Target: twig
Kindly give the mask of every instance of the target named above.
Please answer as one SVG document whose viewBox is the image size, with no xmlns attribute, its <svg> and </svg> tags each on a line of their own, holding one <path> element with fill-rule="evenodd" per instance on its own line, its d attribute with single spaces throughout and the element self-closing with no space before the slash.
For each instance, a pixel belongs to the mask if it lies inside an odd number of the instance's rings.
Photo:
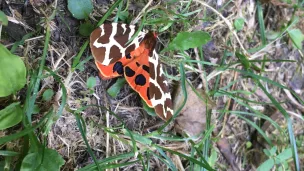
<svg viewBox="0 0 304 171">
<path fill-rule="evenodd" d="M 203 83 L 203 84 L 205 91 L 208 85 L 205 79 L 204 75 L 203 68 L 202 64 L 197 63 L 199 64 L 197 64 L 199 70 L 201 71 L 199 75 Z M 194 48 L 195 56 L 196 60 L 199 61 L 201 60 L 199 56 L 198 49 L 196 48 Z"/>
<path fill-rule="evenodd" d="M 39 36 L 31 38 L 25 40 L 25 42 L 28 42 L 33 40 L 45 38 L 44 37 L 42 34 L 41 36 Z M 11 46 L 15 44 L 13 43 L 9 44 L 4 46 L 7 48 Z"/>
</svg>

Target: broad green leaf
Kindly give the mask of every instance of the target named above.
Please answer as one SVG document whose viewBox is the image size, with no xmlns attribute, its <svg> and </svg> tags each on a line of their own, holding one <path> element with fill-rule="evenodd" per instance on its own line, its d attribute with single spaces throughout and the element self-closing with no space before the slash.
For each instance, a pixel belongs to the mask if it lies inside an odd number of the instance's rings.
<svg viewBox="0 0 304 171">
<path fill-rule="evenodd" d="M 196 31 L 194 32 L 182 32 L 177 35 L 168 46 L 170 50 L 179 50 L 183 51 L 188 49 L 198 47 L 203 45 L 210 41 L 211 39 L 210 35 L 206 32 L 200 31 Z"/>
<path fill-rule="evenodd" d="M 120 90 L 124 85 L 126 81 L 124 78 L 120 78 L 115 82 L 116 83 L 112 85 L 107 91 L 107 92 L 110 96 L 114 98 L 115 97 L 116 97 Z"/>
<path fill-rule="evenodd" d="M 61 166 L 65 163 L 65 162 L 61 156 L 55 150 L 51 149 L 44 149 L 44 151 L 34 152 L 36 153 L 30 153 L 23 159 L 20 171 L 34 171 L 32 170 L 39 171 L 59 171 Z M 42 158 L 43 156 L 43 160 Z"/>
<path fill-rule="evenodd" d="M 72 13 L 73 17 L 77 18 L 78 19 L 86 19 L 90 16 L 89 15 L 93 10 L 93 6 L 91 0 L 68 0 L 68 8 L 71 13 Z"/>
<path fill-rule="evenodd" d="M 237 31 L 239 31 L 243 29 L 245 21 L 244 22 L 244 18 L 237 18 L 234 22 L 234 26 Z"/>
<path fill-rule="evenodd" d="M 43 100 L 46 101 L 50 101 L 52 98 L 54 94 L 54 91 L 52 89 L 48 89 L 44 91 L 43 96 Z"/>
<path fill-rule="evenodd" d="M 8 19 L 6 15 L 5 15 L 3 11 L 0 10 L 0 24 L 4 25 L 5 26 L 9 25 L 8 24 Z"/>
<path fill-rule="evenodd" d="M 289 148 L 287 149 L 286 149 L 276 156 L 276 164 L 281 164 L 291 158 L 292 158 L 292 150 L 293 149 Z"/>
<path fill-rule="evenodd" d="M 275 164 L 273 159 L 271 159 L 273 158 L 269 159 L 262 163 L 257 169 L 257 171 L 269 171 L 273 168 L 274 164 Z"/>
<path fill-rule="evenodd" d="M 89 36 L 94 29 L 95 29 L 94 25 L 91 25 L 93 24 L 86 22 L 88 23 L 84 23 L 80 25 L 79 32 L 82 36 Z"/>
<path fill-rule="evenodd" d="M 304 40 L 304 36 L 302 32 L 300 32 L 302 31 L 298 29 L 294 29 L 292 30 L 287 30 L 290 37 L 293 43 L 296 48 L 302 50 L 302 41 Z"/>
<path fill-rule="evenodd" d="M 0 130 L 5 130 L 3 129 L 9 128 L 17 124 L 21 121 L 23 117 L 23 113 L 22 109 L 20 105 L 20 102 L 16 102 L 11 104 L 5 108 L 1 110 L 0 111 Z"/>
<path fill-rule="evenodd" d="M 1 44 L 0 45 L 0 97 L 4 97 L 9 95 L 15 93 L 22 88 L 23 88 L 26 82 L 26 69 L 24 64 L 20 57 L 12 54 L 8 49 Z"/>
<path fill-rule="evenodd" d="M 94 77 L 89 77 L 87 81 L 87 86 L 89 89 L 93 89 L 95 87 L 96 83 L 96 78 Z"/>
<path fill-rule="evenodd" d="M 271 154 L 269 150 L 267 149 L 263 149 L 263 152 L 269 157 L 271 157 Z"/>
<path fill-rule="evenodd" d="M 270 158 L 264 162 L 259 166 L 257 170 L 260 171 L 266 171 L 271 170 L 274 166 L 275 164 L 280 165 L 285 163 L 288 159 L 292 158 L 292 150 L 293 149 L 290 148 L 286 149 L 276 156 L 275 157 L 275 161 L 274 158 Z M 268 153 L 272 153 L 270 155 L 276 151 L 277 147 L 275 145 L 269 152 L 267 149 Z"/>
<path fill-rule="evenodd" d="M 277 146 L 273 146 L 269 151 L 270 152 L 270 156 L 274 156 L 276 154 L 277 150 Z"/>
</svg>

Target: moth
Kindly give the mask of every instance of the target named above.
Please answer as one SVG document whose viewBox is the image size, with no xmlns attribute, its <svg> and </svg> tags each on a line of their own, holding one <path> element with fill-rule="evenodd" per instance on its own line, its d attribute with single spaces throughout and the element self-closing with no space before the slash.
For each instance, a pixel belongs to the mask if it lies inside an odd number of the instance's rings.
<svg viewBox="0 0 304 171">
<path fill-rule="evenodd" d="M 136 37 L 129 44 L 128 42 L 137 31 L 137 29 L 134 25 L 130 25 L 118 23 L 110 23 L 102 25 L 93 31 L 90 36 L 90 46 L 92 54 L 95 60 L 95 63 L 100 73 L 101 78 L 105 80 L 121 76 L 124 76 L 129 85 L 138 93 L 148 106 L 154 108 L 157 115 L 165 121 L 171 118 L 173 114 L 171 95 L 169 91 L 168 82 L 165 80 L 162 67 L 157 52 L 155 51 L 155 47 L 157 40 L 157 33 L 150 31 L 140 31 Z"/>
</svg>

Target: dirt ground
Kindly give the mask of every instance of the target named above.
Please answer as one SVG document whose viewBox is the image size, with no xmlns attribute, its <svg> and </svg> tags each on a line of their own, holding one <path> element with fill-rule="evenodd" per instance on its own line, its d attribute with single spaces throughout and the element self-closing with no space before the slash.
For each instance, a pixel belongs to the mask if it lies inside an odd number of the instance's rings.
<svg viewBox="0 0 304 171">
<path fill-rule="evenodd" d="M 231 111 L 241 111 L 256 114 L 253 110 L 265 115 L 278 124 L 287 134 L 287 123 L 285 118 L 263 91 L 255 82 L 244 74 L 229 70 L 220 71 L 209 65 L 202 68 L 195 65 L 195 71 L 186 67 L 186 78 L 202 96 L 210 99 L 207 105 L 195 100 L 196 95 L 191 93 L 192 89 L 188 87 L 188 101 L 180 116 L 174 122 L 175 126 L 170 130 L 172 134 L 184 136 L 180 129 L 196 133 L 206 129 L 206 119 L 207 115 L 206 106 L 210 107 L 211 123 L 213 127 L 210 152 L 217 153 L 215 170 L 255 170 L 267 158 L 262 149 L 271 148 L 257 130 L 249 122 L 255 123 L 280 150 L 286 149 L 289 144 L 288 138 L 279 136 L 281 132 L 274 128 L 271 123 L 253 115 L 239 115 L 223 111 L 225 109 Z M 66 0 L 30 0 L 25 2 L 21 0 L 1 0 L 0 5 L 1 10 L 11 18 L 8 26 L 2 28 L 1 43 L 10 49 L 14 42 L 21 40 L 23 36 L 31 32 L 35 32 L 33 36 L 25 41 L 24 45 L 20 45 L 15 53 L 22 57 L 29 68 L 36 68 L 39 64 L 39 59 L 42 54 L 45 30 L 42 11 L 48 14 L 52 11 L 51 6 L 56 8 L 56 14 L 52 20 L 51 39 L 46 63 L 47 67 L 57 72 L 68 91 L 67 106 L 74 111 L 84 106 L 97 105 L 109 108 L 123 121 L 127 129 L 142 135 L 146 134 L 146 129 L 163 122 L 160 118 L 148 115 L 143 108 L 140 96 L 126 83 L 115 98 L 109 96 L 106 90 L 114 84 L 117 79 L 103 80 L 98 77 L 98 72 L 93 59 L 85 64 L 83 70 L 72 71 L 71 66 L 74 58 L 79 52 L 82 46 L 88 38 L 79 34 L 79 26 L 83 21 L 75 19 L 68 9 Z M 247 50 L 251 60 L 266 58 L 272 60 L 293 60 L 298 62 L 267 62 L 261 75 L 295 91 L 300 98 L 304 100 L 304 93 L 303 50 L 299 50 L 292 46 L 292 42 L 286 35 L 274 40 L 270 40 L 271 33 L 267 32 L 267 46 L 260 50 L 248 51 L 261 46 L 260 29 L 257 17 L 257 2 L 252 0 L 239 0 L 231 2 L 227 0 L 204 1 L 216 10 L 231 23 L 237 18 L 241 17 L 245 19 L 245 25 L 242 31 L 237 32 L 238 42 L 223 19 L 208 8 L 193 0 L 190 6 L 191 11 L 202 10 L 191 17 L 192 22 L 186 30 L 182 30 L 185 26 L 180 22 L 176 22 L 172 29 L 167 30 L 159 35 L 159 50 L 166 46 L 180 31 L 207 31 L 211 36 L 211 41 L 202 47 L 205 61 L 219 65 L 224 57 L 225 50 L 231 52 L 242 47 Z M 94 162 L 89 154 L 80 132 L 74 115 L 64 110 L 63 115 L 54 123 L 47 137 L 47 146 L 57 151 L 63 156 L 65 163 L 61 170 L 76 170 Z M 111 136 L 105 131 L 104 127 L 116 128 L 121 122 L 105 110 L 97 107 L 90 107 L 80 113 L 87 126 L 87 139 L 97 159 L 103 159 L 107 157 L 132 151 L 132 147 Z M 278 101 L 292 118 L 294 134 L 298 141 L 298 151 L 303 168 L 304 126 L 303 114 L 304 110 L 304 105 L 295 98 L 289 90 L 279 88 L 273 84 L 265 83 L 266 90 Z M 292 6 L 278 0 L 266 1 L 262 4 L 266 31 L 280 31 L 290 22 L 293 15 L 299 17 L 299 21 L 293 26 L 304 32 L 304 11 L 298 10 L 295 15 Z M 53 103 L 41 105 L 40 113 L 34 116 L 34 121 L 39 119 L 48 109 L 50 105 L 56 108 L 60 102 L 55 99 L 61 96 L 59 83 L 50 77 L 43 79 L 40 94 L 43 89 L 50 88 L 56 93 Z M 115 1 L 109 0 L 93 0 L 94 10 L 90 15 L 90 21 L 95 25 Z M 185 154 L 190 154 L 191 143 L 187 141 L 176 142 L 156 139 L 153 142 L 168 148 L 176 150 Z M 135 18 L 148 1 L 131 1 L 128 7 L 129 13 Z M 189 162 L 181 157 L 168 154 L 180 170 L 190 170 Z M 150 8 L 160 5 L 173 11 L 180 12 L 179 6 L 183 3 L 176 1 L 177 5 L 169 5 L 168 1 L 151 2 Z M 179 76 L 178 65 L 162 59 L 165 64 L 167 72 L 173 76 Z M 164 170 L 165 164 L 155 157 L 150 157 L 150 170 Z M 180 82 L 169 79 L 170 87 L 175 98 L 174 104 L 178 103 L 179 90 Z M 88 91 L 85 81 L 91 76 L 95 77 L 97 81 L 93 94 Z M 217 81 L 214 75 L 220 74 L 219 87 L 224 88 L 210 97 L 210 92 Z M 118 170 L 143 170 L 140 162 Z M 198 48 L 185 51 L 192 59 L 197 59 Z M 241 97 L 257 103 L 247 103 L 250 108 L 243 105 L 239 98 L 234 98 L 237 94 Z M 238 59 L 231 53 L 226 59 L 226 64 L 232 64 Z M 88 58 L 91 54 L 90 49 L 86 48 L 83 54 L 81 60 Z M 172 52 L 163 54 L 177 60 L 180 54 Z M 117 11 L 115 10 L 106 22 L 112 22 Z M 123 135 L 122 130 L 111 130 L 118 132 L 122 139 L 127 138 Z M 290 169 L 294 170 L 293 162 L 289 162 Z M 21 91 L 20 99 L 26 98 Z M 187 113 L 194 113 L 191 119 Z M 201 17 L 203 20 L 193 20 Z M 236 69 L 243 69 L 240 65 Z M 201 137 L 195 142 L 200 142 Z M 133 161 L 130 159 L 122 162 Z M 210 78 L 207 82 L 205 77 Z"/>
</svg>

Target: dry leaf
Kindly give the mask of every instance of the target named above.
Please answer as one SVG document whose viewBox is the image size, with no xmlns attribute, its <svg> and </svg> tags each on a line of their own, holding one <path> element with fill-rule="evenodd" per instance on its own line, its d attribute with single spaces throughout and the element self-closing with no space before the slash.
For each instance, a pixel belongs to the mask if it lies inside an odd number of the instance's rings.
<svg viewBox="0 0 304 171">
<path fill-rule="evenodd" d="M 224 138 L 220 139 L 217 143 L 217 145 L 220 151 L 228 162 L 234 171 L 238 171 L 240 170 L 236 163 L 235 162 L 236 157 L 235 156 L 232 152 L 231 146 L 230 145 L 226 138 Z"/>
<path fill-rule="evenodd" d="M 198 94 L 202 97 L 202 99 L 197 95 L 188 84 L 186 84 L 187 88 L 187 92 L 188 96 L 187 101 L 185 105 L 175 120 L 175 124 L 174 126 L 177 132 L 181 133 L 186 133 L 190 136 L 194 136 L 199 134 L 205 129 L 206 117 L 206 109 L 211 109 L 213 105 L 214 107 L 215 105 L 213 103 L 204 92 L 203 90 L 199 89 L 196 90 Z M 183 92 L 181 88 L 181 86 L 179 86 L 175 94 L 175 96 L 173 106 L 174 110 L 177 110 L 182 104 L 184 100 Z M 205 101 L 207 101 L 208 101 L 208 103 L 207 107 Z M 204 102 L 203 98 L 204 99 L 206 99 Z"/>
</svg>

